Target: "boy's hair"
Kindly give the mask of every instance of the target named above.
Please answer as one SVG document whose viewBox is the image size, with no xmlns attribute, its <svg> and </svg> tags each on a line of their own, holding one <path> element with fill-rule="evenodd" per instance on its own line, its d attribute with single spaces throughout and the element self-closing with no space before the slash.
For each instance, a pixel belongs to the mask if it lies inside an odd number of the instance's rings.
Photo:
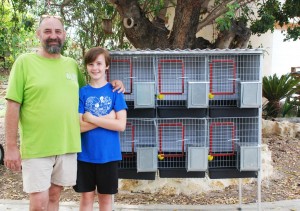
<svg viewBox="0 0 300 211">
<path fill-rule="evenodd" d="M 109 51 L 107 49 L 99 47 L 94 47 L 90 49 L 85 53 L 84 58 L 84 62 L 85 66 L 90 63 L 94 62 L 99 55 L 103 54 L 105 59 L 106 66 L 109 66 L 110 64 L 111 59 L 109 53 Z"/>
</svg>

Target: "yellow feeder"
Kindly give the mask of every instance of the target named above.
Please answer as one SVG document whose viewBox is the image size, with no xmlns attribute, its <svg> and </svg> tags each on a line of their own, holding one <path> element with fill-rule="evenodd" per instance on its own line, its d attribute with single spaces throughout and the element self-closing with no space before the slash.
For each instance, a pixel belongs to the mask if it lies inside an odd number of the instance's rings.
<svg viewBox="0 0 300 211">
<path fill-rule="evenodd" d="M 164 95 L 163 94 L 159 94 L 158 96 L 157 94 L 157 98 L 161 100 L 164 99 Z"/>
<path fill-rule="evenodd" d="M 214 97 L 215 96 L 211 93 L 208 94 L 209 99 L 213 99 Z"/>
<path fill-rule="evenodd" d="M 212 161 L 214 157 L 212 155 L 208 155 L 208 160 L 211 161 Z"/>
<path fill-rule="evenodd" d="M 158 154 L 158 158 L 159 160 L 163 160 L 164 158 L 164 154 Z"/>
</svg>

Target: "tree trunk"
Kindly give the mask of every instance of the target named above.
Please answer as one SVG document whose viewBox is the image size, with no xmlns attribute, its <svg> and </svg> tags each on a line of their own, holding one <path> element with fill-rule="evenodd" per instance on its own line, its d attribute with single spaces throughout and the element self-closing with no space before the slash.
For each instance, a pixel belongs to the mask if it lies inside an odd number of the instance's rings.
<svg viewBox="0 0 300 211">
<path fill-rule="evenodd" d="M 245 48 L 247 45 L 251 34 L 250 31 L 244 24 L 233 22 L 231 30 L 220 32 L 215 44 L 201 37 L 196 38 L 196 34 L 199 27 L 200 13 L 208 10 L 208 0 L 177 0 L 172 30 L 171 31 L 165 26 L 164 15 L 167 10 L 162 10 L 151 22 L 139 5 L 138 0 L 108 0 L 113 4 L 120 15 L 123 22 L 124 30 L 127 38 L 135 48 L 144 49 L 158 49 L 156 48 L 164 49 L 168 48 L 173 49 L 193 49 L 198 48 L 202 49 L 207 48 Z M 220 11 L 215 11 L 215 18 L 227 9 L 224 4 Z M 206 24 L 202 24 L 204 28 Z"/>
<path fill-rule="evenodd" d="M 175 12 L 175 17 L 173 25 L 173 29 L 171 33 L 170 40 L 172 46 L 170 47 L 173 49 L 179 48 L 180 49 L 192 48 L 195 47 L 196 39 L 197 27 L 199 20 L 201 4 L 203 3 L 203 1 L 197 0 L 177 0 L 177 4 Z M 199 9 L 194 9 L 197 8 Z"/>
</svg>

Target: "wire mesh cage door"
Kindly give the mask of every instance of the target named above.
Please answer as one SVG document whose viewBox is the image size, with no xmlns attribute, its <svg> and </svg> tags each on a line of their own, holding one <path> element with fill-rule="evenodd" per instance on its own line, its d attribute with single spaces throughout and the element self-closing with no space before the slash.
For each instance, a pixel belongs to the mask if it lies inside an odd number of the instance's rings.
<svg viewBox="0 0 300 211">
<path fill-rule="evenodd" d="M 166 106 L 170 107 L 175 106 L 181 106 L 185 107 L 187 98 L 187 82 L 207 82 L 206 67 L 205 69 L 206 60 L 204 56 L 194 55 L 188 55 L 186 52 L 182 54 L 178 54 L 174 55 L 170 54 L 157 55 L 157 76 L 158 74 L 157 83 L 157 94 L 158 106 Z"/>
<path fill-rule="evenodd" d="M 238 117 L 236 118 L 217 118 L 209 119 L 209 155 L 211 156 L 211 160 L 209 163 L 209 167 L 214 168 L 219 168 L 236 167 L 238 161 L 236 156 L 237 152 L 236 144 L 244 146 L 259 146 L 259 134 L 258 130 L 259 126 L 258 117 Z"/>
<path fill-rule="evenodd" d="M 206 147 L 207 136 L 206 123 L 205 119 L 193 119 L 188 118 L 184 119 L 157 119 L 158 149 L 159 167 L 164 168 L 185 168 L 186 152 L 187 146 L 200 147 Z"/>
<path fill-rule="evenodd" d="M 122 80 L 126 90 L 124 94 L 127 95 L 131 95 L 133 90 L 133 71 L 132 60 L 130 57 L 118 56 L 112 56 L 110 67 L 108 72 L 107 73 L 107 79 L 108 81 L 117 80 Z M 125 97 L 125 99 L 127 98 L 129 97 Z"/>
<path fill-rule="evenodd" d="M 128 169 L 132 168 L 136 168 L 136 167 L 135 140 L 136 127 L 129 119 L 127 122 L 125 131 L 120 133 L 120 141 L 122 156 L 122 161 L 120 164 L 120 168 Z"/>
<path fill-rule="evenodd" d="M 231 53 L 229 54 L 225 54 L 215 55 L 213 54 L 209 56 L 209 72 L 210 90 L 209 97 L 211 106 L 217 106 L 221 107 L 232 106 L 237 106 L 237 103 L 241 101 L 241 96 L 239 95 L 241 91 L 238 83 L 251 83 L 260 81 L 261 69 L 261 55 L 257 54 L 241 53 Z"/>
<path fill-rule="evenodd" d="M 227 54 L 223 56 L 212 56 L 209 61 L 209 70 L 210 90 L 209 97 L 211 106 L 235 106 L 236 104 L 235 99 L 236 101 L 237 95 L 236 84 L 237 76 L 236 63 L 235 59 L 228 56 Z"/>
<path fill-rule="evenodd" d="M 129 118 L 131 119 L 127 119 L 126 131 L 120 133 L 120 138 L 122 155 L 123 159 L 122 161 L 123 163 L 122 168 L 136 168 L 136 156 L 137 148 L 156 147 L 157 149 L 156 135 L 155 137 L 156 129 L 153 119 L 133 119 Z"/>
</svg>

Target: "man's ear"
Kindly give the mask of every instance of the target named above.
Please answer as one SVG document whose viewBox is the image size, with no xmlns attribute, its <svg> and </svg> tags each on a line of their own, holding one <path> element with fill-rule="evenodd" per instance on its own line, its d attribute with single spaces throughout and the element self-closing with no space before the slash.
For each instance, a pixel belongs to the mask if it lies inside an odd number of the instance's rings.
<svg viewBox="0 0 300 211">
<path fill-rule="evenodd" d="M 65 30 L 63 30 L 64 38 L 65 40 L 66 38 L 66 36 L 67 34 Z"/>
<path fill-rule="evenodd" d="M 40 36 L 40 30 L 38 29 L 35 34 L 38 39 Z"/>
</svg>

